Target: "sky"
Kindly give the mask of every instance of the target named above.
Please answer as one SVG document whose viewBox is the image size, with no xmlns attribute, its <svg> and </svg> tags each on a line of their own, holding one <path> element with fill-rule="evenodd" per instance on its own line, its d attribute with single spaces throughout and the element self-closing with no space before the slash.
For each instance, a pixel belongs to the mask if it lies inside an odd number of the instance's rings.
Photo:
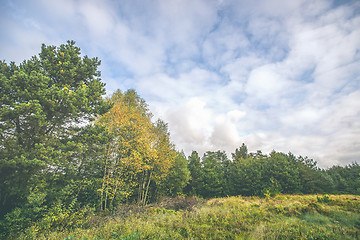
<svg viewBox="0 0 360 240">
<path fill-rule="evenodd" d="M 356 161 L 360 163 L 360 1 L 302 0 L 283 1 L 279 0 L 127 0 L 0 0 L 0 60 L 20 62 L 40 53 L 41 43 L 58 46 L 74 39 L 84 55 L 98 58 L 103 62 L 100 68 L 108 96 L 116 90 L 135 89 L 147 102 L 155 120 L 159 117 L 168 123 L 172 142 L 188 156 L 195 149 L 200 155 L 207 151 L 225 151 L 230 154 L 244 142 L 251 153 L 260 150 L 267 154 L 273 150 L 298 155 L 307 156 L 317 161 L 319 167 L 326 168 L 336 165 L 344 166 Z"/>
</svg>

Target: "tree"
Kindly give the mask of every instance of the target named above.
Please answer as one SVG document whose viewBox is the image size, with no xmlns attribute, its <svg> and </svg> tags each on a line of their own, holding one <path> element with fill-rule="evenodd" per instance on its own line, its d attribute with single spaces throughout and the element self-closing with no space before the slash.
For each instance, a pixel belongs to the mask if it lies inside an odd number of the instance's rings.
<svg viewBox="0 0 360 240">
<path fill-rule="evenodd" d="M 168 180 L 168 177 L 175 165 L 175 162 L 178 156 L 178 154 L 175 149 L 175 147 L 170 141 L 170 135 L 167 123 L 159 119 L 154 123 L 154 129 L 153 129 L 155 136 L 155 143 L 154 145 L 157 153 L 153 163 L 152 164 L 153 168 L 151 173 L 152 179 L 148 179 L 150 180 L 160 189 L 162 184 L 163 186 L 163 181 Z M 148 192 L 148 189 L 145 190 Z M 175 177 L 175 175 L 172 176 Z M 156 192 L 156 190 L 153 191 Z"/>
<path fill-rule="evenodd" d="M 260 158 L 256 158 L 251 156 L 243 160 L 238 164 L 236 164 L 237 177 L 236 186 L 236 194 L 247 195 L 245 196 L 261 195 L 263 188 L 263 181 L 262 183 L 263 171 L 262 162 L 264 157 Z"/>
<path fill-rule="evenodd" d="M 120 91 L 115 92 L 109 100 L 114 104 L 113 108 L 107 113 L 100 117 L 98 124 L 105 127 L 113 134 L 114 138 L 108 146 L 108 151 L 104 169 L 103 184 L 100 190 L 102 198 L 102 208 L 113 205 L 115 199 L 122 200 L 127 199 L 137 193 L 137 200 L 139 204 L 146 204 L 148 199 L 150 183 L 160 184 L 166 177 L 174 162 L 176 154 L 173 144 L 170 143 L 170 136 L 166 124 L 159 119 L 154 125 L 151 121 L 151 115 L 144 100 L 138 96 L 134 90 L 129 90 L 124 93 Z"/>
<path fill-rule="evenodd" d="M 107 148 L 102 186 L 100 190 L 101 194 L 101 208 L 105 209 L 113 204 L 115 200 L 120 201 L 129 197 L 134 192 L 134 188 L 138 183 L 138 178 L 150 167 L 144 159 L 154 158 L 155 151 L 151 145 L 151 141 L 154 137 L 151 130 L 152 126 L 147 106 L 143 100 L 132 89 L 123 94 L 119 89 L 111 97 L 108 101 L 113 103 L 113 107 L 107 113 L 100 117 L 97 122 L 100 126 L 104 126 L 114 137 L 108 145 Z"/>
<path fill-rule="evenodd" d="M 187 160 L 183 152 L 181 153 L 177 152 L 173 166 L 169 169 L 169 174 L 166 178 L 166 179 L 163 183 L 162 187 L 162 191 L 163 193 L 174 197 L 179 195 L 183 193 L 183 190 L 185 187 L 189 182 L 190 176 L 190 172 L 187 165 Z"/>
<path fill-rule="evenodd" d="M 299 156 L 296 160 L 298 164 L 299 171 L 301 192 L 306 194 L 313 193 L 318 193 L 329 192 L 333 188 L 333 184 L 332 180 L 325 171 L 323 171 L 317 167 L 317 162 L 312 159 L 305 157 Z"/>
<path fill-rule="evenodd" d="M 333 185 L 334 189 L 337 193 L 341 193 L 360 194 L 360 166 L 359 164 L 355 162 L 344 167 L 338 166 L 334 166 L 327 170 L 326 173 L 332 180 Z"/>
<path fill-rule="evenodd" d="M 207 151 L 204 155 L 202 159 L 203 171 L 202 182 L 202 186 L 201 193 L 203 197 L 220 197 L 226 195 L 227 191 L 227 187 L 226 185 L 227 181 L 227 176 L 225 176 L 226 170 L 227 165 L 228 167 L 228 160 L 225 152 L 218 151 L 214 152 Z"/>
<path fill-rule="evenodd" d="M 231 154 L 234 162 L 238 162 L 242 160 L 242 159 L 246 159 L 248 156 L 248 151 L 247 147 L 243 142 L 241 146 L 239 149 L 237 148 L 234 153 Z"/>
<path fill-rule="evenodd" d="M 202 183 L 201 183 L 203 175 L 203 171 L 201 163 L 201 159 L 196 151 L 192 151 L 191 155 L 188 158 L 188 168 L 190 172 L 190 178 L 189 183 L 186 187 L 185 189 L 186 193 L 190 194 L 191 195 L 199 195 L 202 188 Z"/>
<path fill-rule="evenodd" d="M 296 158 L 290 153 L 288 154 L 272 151 L 263 163 L 263 169 L 264 173 L 262 174 L 263 178 L 264 188 L 263 186 L 264 191 L 270 190 L 275 193 L 279 192 L 286 193 L 293 193 L 300 192 L 300 179 L 298 166 L 296 162 Z"/>
<path fill-rule="evenodd" d="M 73 41 L 69 41 L 59 47 L 42 45 L 40 54 L 22 63 L 18 66 L 12 62 L 8 65 L 4 61 L 0 63 L 0 103 L 2 107 L 0 111 L 0 173 L 1 189 L 0 200 L 1 218 L 12 209 L 26 200 L 29 190 L 47 174 L 54 175 L 63 175 L 67 169 L 68 163 L 72 158 L 63 149 L 71 142 L 71 138 L 80 133 L 87 123 L 108 110 L 110 105 L 103 100 L 102 95 L 105 94 L 104 83 L 101 82 L 100 73 L 97 69 L 101 62 L 96 58 L 80 57 L 80 50 Z"/>
<path fill-rule="evenodd" d="M 347 188 L 348 193 L 353 194 L 360 194 L 360 165 L 356 162 L 353 163 L 346 166 L 345 167 L 347 174 L 346 181 L 347 179 L 348 185 L 348 190 Z"/>
</svg>

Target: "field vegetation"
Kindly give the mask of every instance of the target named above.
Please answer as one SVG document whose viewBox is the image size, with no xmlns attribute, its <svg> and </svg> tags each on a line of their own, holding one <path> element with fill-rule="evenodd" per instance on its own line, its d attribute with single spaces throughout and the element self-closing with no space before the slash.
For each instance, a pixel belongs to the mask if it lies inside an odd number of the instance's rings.
<svg viewBox="0 0 360 240">
<path fill-rule="evenodd" d="M 167 198 L 156 204 L 140 207 L 136 205 L 120 205 L 116 211 L 110 215 L 104 216 L 99 215 L 93 216 L 80 228 L 69 230 L 61 229 L 57 231 L 39 234 L 33 229 L 19 239 L 27 239 L 32 236 L 36 239 L 148 239 L 360 239 L 360 197 L 352 195 L 278 195 L 274 197 L 263 198 L 255 197 L 235 197 L 215 198 L 207 200 L 203 200 L 193 197 L 187 197 Z"/>
</svg>

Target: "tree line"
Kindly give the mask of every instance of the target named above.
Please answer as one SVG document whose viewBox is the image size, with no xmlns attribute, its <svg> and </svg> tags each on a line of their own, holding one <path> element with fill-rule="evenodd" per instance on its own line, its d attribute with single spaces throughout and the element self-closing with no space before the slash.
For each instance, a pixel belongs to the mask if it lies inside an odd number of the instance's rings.
<svg viewBox="0 0 360 240">
<path fill-rule="evenodd" d="M 255 153 L 248 153 L 246 144 L 242 144 L 232 155 L 232 160 L 228 159 L 226 153 L 222 151 L 212 152 L 206 152 L 201 159 L 195 150 L 188 158 L 188 168 L 191 174 L 189 183 L 184 190 L 187 194 L 201 196 L 205 198 L 231 196 L 241 195 L 246 196 L 273 196 L 279 193 L 296 194 L 331 193 L 340 194 L 360 194 L 360 167 L 358 163 L 353 163 L 344 167 L 334 166 L 326 170 L 318 168 L 315 161 L 306 157 L 299 156 L 297 157 L 290 153 L 286 154 L 281 152 L 272 151 L 270 154 L 266 155 L 259 151 Z"/>
<path fill-rule="evenodd" d="M 42 45 L 40 54 L 17 65 L 12 62 L 8 65 L 4 60 L 0 64 L 0 132 L 0 232 L 5 236 L 33 228 L 39 231 L 45 231 L 56 228 L 75 227 L 93 213 L 110 211 L 123 202 L 135 202 L 142 205 L 156 201 L 164 196 L 193 195 L 205 198 L 238 195 L 251 195 L 266 196 L 281 193 L 341 193 L 360 194 L 360 167 L 356 162 L 345 167 L 335 166 L 326 170 L 320 169 L 312 159 L 273 151 L 268 156 L 260 152 L 248 153 L 247 146 L 243 144 L 231 154 L 231 160 L 224 151 L 206 152 L 201 158 L 195 150 L 188 158 L 172 144 L 167 124 L 160 119 L 154 121 L 146 103 L 134 90 L 116 91 L 109 97 L 105 97 L 105 85 L 98 70 L 100 60 L 81 55 L 80 50 L 72 40 L 58 47 Z"/>
</svg>

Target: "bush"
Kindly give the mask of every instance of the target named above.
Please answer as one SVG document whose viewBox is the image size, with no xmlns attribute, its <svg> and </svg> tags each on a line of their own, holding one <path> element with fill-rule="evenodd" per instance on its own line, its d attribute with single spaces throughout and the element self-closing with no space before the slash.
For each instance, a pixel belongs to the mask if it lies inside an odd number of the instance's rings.
<svg viewBox="0 0 360 240">
<path fill-rule="evenodd" d="M 277 180 L 276 180 L 272 178 L 270 181 L 269 186 L 263 189 L 262 194 L 262 196 L 266 198 L 267 199 L 271 197 L 275 197 L 277 195 L 281 193 L 281 187 Z"/>
<path fill-rule="evenodd" d="M 22 232 L 29 227 L 35 222 L 39 220 L 47 211 L 47 206 L 45 203 L 46 193 L 41 192 L 37 189 L 32 189 L 28 197 L 27 198 L 27 202 L 21 207 L 16 208 L 11 212 L 6 215 L 4 220 L 1 223 L 1 227 L 2 231 L 0 235 L 1 238 L 5 238 L 8 235 L 12 236 L 18 234 Z"/>
<path fill-rule="evenodd" d="M 327 195 L 325 195 L 321 197 L 317 196 L 317 201 L 320 203 L 327 203 L 331 202 L 331 200 L 329 196 Z"/>
<path fill-rule="evenodd" d="M 65 206 L 64 204 L 60 203 L 55 204 L 48 212 L 36 225 L 36 229 L 39 231 L 59 230 L 80 228 L 85 227 L 88 223 L 89 220 L 94 214 L 95 209 L 90 207 L 86 206 L 79 208 L 74 206 L 75 200 L 69 205 Z"/>
</svg>

